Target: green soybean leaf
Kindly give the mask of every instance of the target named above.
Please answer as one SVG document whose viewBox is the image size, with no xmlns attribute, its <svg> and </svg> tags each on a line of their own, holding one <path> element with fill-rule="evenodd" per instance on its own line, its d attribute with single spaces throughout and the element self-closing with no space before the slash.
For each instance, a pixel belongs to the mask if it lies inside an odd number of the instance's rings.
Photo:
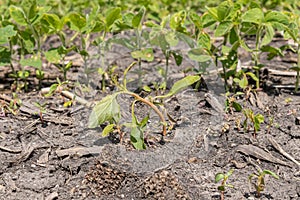
<svg viewBox="0 0 300 200">
<path fill-rule="evenodd" d="M 120 106 L 117 101 L 116 98 L 118 94 L 119 93 L 114 93 L 116 94 L 106 96 L 99 102 L 95 105 L 89 117 L 88 127 L 93 128 L 97 127 L 98 125 L 103 123 L 107 121 L 112 122 L 118 122 L 120 119 Z"/>
<path fill-rule="evenodd" d="M 248 80 L 246 76 L 246 74 L 244 74 L 243 77 L 239 82 L 239 86 L 243 89 L 247 87 L 248 85 Z"/>
<path fill-rule="evenodd" d="M 170 28 L 177 31 L 182 32 L 186 31 L 185 30 L 185 28 L 183 27 L 186 17 L 186 11 L 181 11 L 179 12 L 178 12 L 171 16 L 170 21 Z"/>
<path fill-rule="evenodd" d="M 223 21 L 227 19 L 230 15 L 231 12 L 233 8 L 233 6 L 229 5 L 228 1 L 225 1 L 221 3 L 217 8 L 217 13 L 218 21 L 222 22 Z"/>
<path fill-rule="evenodd" d="M 250 72 L 246 72 L 246 75 L 250 76 L 253 80 L 257 82 L 258 81 L 260 80 L 258 78 L 254 73 Z"/>
<path fill-rule="evenodd" d="M 140 27 L 146 11 L 145 7 L 142 7 L 136 15 L 134 15 L 134 17 L 132 19 L 132 24 L 133 28 L 137 28 L 136 29 Z"/>
<path fill-rule="evenodd" d="M 182 64 L 183 57 L 181 53 L 176 51 L 171 51 L 171 53 L 175 60 L 176 65 L 179 66 Z"/>
<path fill-rule="evenodd" d="M 169 97 L 175 94 L 191 85 L 196 82 L 200 80 L 200 76 L 188 76 L 184 78 L 174 83 L 174 84 L 169 92 L 169 93 L 162 97 Z"/>
<path fill-rule="evenodd" d="M 68 16 L 66 20 L 71 22 L 71 29 L 76 31 L 80 31 L 81 32 L 86 25 L 86 18 L 79 14 L 75 12 L 71 12 Z"/>
<path fill-rule="evenodd" d="M 5 48 L 0 48 L 0 66 L 5 66 L 10 64 L 11 60 L 11 54 L 9 50 Z"/>
<path fill-rule="evenodd" d="M 207 10 L 209 15 L 211 16 L 206 16 L 206 18 L 211 18 L 215 20 L 215 21 L 219 21 L 218 13 L 217 8 L 213 7 L 213 8 L 206 7 Z"/>
<path fill-rule="evenodd" d="M 132 126 L 131 130 L 130 137 L 131 142 L 136 149 L 141 150 L 146 149 L 146 146 L 144 142 L 144 135 L 143 130 L 148 122 L 149 116 L 147 116 L 143 119 L 141 123 L 139 123 L 135 115 L 133 113 L 132 118 Z"/>
<path fill-rule="evenodd" d="M 238 103 L 234 101 L 232 103 L 232 107 L 236 110 L 234 111 L 240 112 L 242 110 L 242 106 Z"/>
<path fill-rule="evenodd" d="M 281 12 L 277 11 L 270 11 L 266 14 L 265 19 L 265 21 L 268 22 L 272 23 L 276 22 L 287 26 L 289 24 L 289 20 L 287 16 Z"/>
<path fill-rule="evenodd" d="M 47 13 L 45 13 L 43 17 L 43 20 L 45 20 L 49 27 L 47 28 L 50 28 L 55 31 L 63 30 L 62 29 L 63 25 L 60 18 L 55 14 Z"/>
<path fill-rule="evenodd" d="M 211 48 L 211 40 L 209 34 L 203 32 L 199 34 L 198 43 L 199 46 L 204 48 L 208 50 L 212 49 Z"/>
<path fill-rule="evenodd" d="M 107 125 L 103 130 L 102 133 L 102 137 L 105 137 L 109 135 L 109 133 L 110 133 L 114 130 L 115 124 L 111 124 Z"/>
<path fill-rule="evenodd" d="M 202 28 L 201 18 L 196 12 L 192 11 L 190 11 L 188 15 L 190 19 L 193 23 L 198 29 L 202 29 L 203 27 Z"/>
<path fill-rule="evenodd" d="M 44 53 L 47 60 L 48 61 L 52 63 L 60 63 L 61 57 L 61 56 L 58 51 L 58 49 L 53 49 L 51 50 L 50 50 Z"/>
<path fill-rule="evenodd" d="M 246 11 L 242 17 L 242 22 L 248 22 L 257 24 L 261 24 L 262 23 L 264 19 L 264 15 L 263 11 L 259 8 L 252 8 L 254 9 L 249 9 L 251 10 Z"/>
<path fill-rule="evenodd" d="M 17 33 L 17 31 L 15 31 L 13 26 L 12 25 L 8 25 L 4 27 L 1 27 L 0 30 L 0 44 L 5 44 L 9 42 L 9 38 L 10 38 L 16 35 Z"/>
<path fill-rule="evenodd" d="M 190 50 L 188 53 L 189 58 L 196 61 L 201 62 L 206 62 L 210 60 L 211 60 L 211 56 L 207 54 L 207 52 L 202 48 L 197 48 Z"/>
<path fill-rule="evenodd" d="M 121 14 L 121 9 L 117 7 L 116 8 L 112 8 L 107 11 L 105 16 L 107 17 L 105 19 L 106 23 L 106 31 L 108 32 L 116 20 L 122 17 Z"/>
<path fill-rule="evenodd" d="M 257 132 L 260 128 L 260 124 L 264 122 L 264 116 L 260 114 L 256 114 L 258 115 L 255 115 L 254 120 L 254 127 Z"/>
<path fill-rule="evenodd" d="M 261 45 L 263 46 L 269 44 L 272 40 L 274 36 L 275 32 L 271 24 L 269 23 L 268 22 L 265 26 L 266 30 L 266 32 L 262 40 L 262 41 Z"/>
<path fill-rule="evenodd" d="M 149 62 L 153 61 L 154 57 L 153 50 L 152 48 L 146 48 L 148 49 L 143 49 L 139 51 L 135 51 L 131 52 L 131 56 L 136 59 L 141 58 L 143 60 L 145 60 Z"/>
<path fill-rule="evenodd" d="M 232 22 L 230 21 L 223 21 L 225 22 L 221 22 L 215 31 L 215 36 L 217 37 L 222 36 L 226 34 L 230 31 L 233 26 Z"/>
<path fill-rule="evenodd" d="M 224 179 L 225 175 L 222 173 L 217 173 L 215 176 L 215 183 L 217 183 L 222 180 Z"/>
<path fill-rule="evenodd" d="M 202 25 L 204 29 L 205 28 L 208 27 L 217 22 L 217 19 L 216 19 L 210 16 L 212 15 L 208 13 L 204 13 L 201 17 L 202 21 Z"/>
<path fill-rule="evenodd" d="M 166 41 L 168 42 L 169 46 L 173 47 L 177 45 L 178 45 L 179 40 L 178 39 L 175 32 L 171 31 L 172 32 L 168 32 L 165 36 Z"/>
<path fill-rule="evenodd" d="M 37 68 L 41 68 L 42 66 L 42 62 L 39 56 L 32 56 L 31 58 L 27 58 L 27 59 L 22 58 L 20 61 L 20 64 L 23 66 L 31 66 Z"/>
<path fill-rule="evenodd" d="M 9 12 L 11 17 L 12 17 L 14 21 L 20 25 L 26 26 L 27 24 L 26 16 L 24 10 L 22 8 L 12 5 L 9 8 Z"/>
</svg>

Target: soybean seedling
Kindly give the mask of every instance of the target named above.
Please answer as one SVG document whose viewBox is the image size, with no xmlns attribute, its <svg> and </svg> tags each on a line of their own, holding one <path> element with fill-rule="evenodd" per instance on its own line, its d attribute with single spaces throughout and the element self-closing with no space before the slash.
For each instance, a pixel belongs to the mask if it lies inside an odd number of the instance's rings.
<svg viewBox="0 0 300 200">
<path fill-rule="evenodd" d="M 128 90 L 127 87 L 127 82 L 126 75 L 131 68 L 137 63 L 134 62 L 125 70 L 124 75 L 123 83 L 119 83 L 117 79 L 113 77 L 113 81 L 119 90 L 114 93 L 105 97 L 99 102 L 95 105 L 89 118 L 89 127 L 94 128 L 108 121 L 108 125 L 104 129 L 102 133 L 102 137 L 107 135 L 114 130 L 115 127 L 120 127 L 119 123 L 121 116 L 120 105 L 118 104 L 117 97 L 118 95 L 123 94 L 131 96 L 135 98 L 132 105 L 132 123 L 130 124 L 131 130 L 130 138 L 133 145 L 136 149 L 145 149 L 144 139 L 144 135 L 143 131 L 148 121 L 148 117 L 147 117 L 140 121 L 138 121 L 134 113 L 134 104 L 139 101 L 148 106 L 159 116 L 163 129 L 162 136 L 165 136 L 167 131 L 167 123 L 163 114 L 156 105 L 155 99 L 162 99 L 167 98 L 172 96 L 181 90 L 196 82 L 200 80 L 200 76 L 188 76 L 176 82 L 171 89 L 166 95 L 162 96 L 157 96 L 153 98 L 149 97 L 148 99 L 142 97 L 135 93 Z"/>
<path fill-rule="evenodd" d="M 215 183 L 217 183 L 221 181 L 221 183 L 218 187 L 217 189 L 219 190 L 221 195 L 220 198 L 222 200 L 224 200 L 224 195 L 226 186 L 227 187 L 234 188 L 234 186 L 230 184 L 227 184 L 226 182 L 230 176 L 231 176 L 234 171 L 234 169 L 229 170 L 226 174 L 224 173 L 217 173 L 215 176 Z"/>
<path fill-rule="evenodd" d="M 249 129 L 248 119 L 249 120 L 250 120 L 253 126 L 254 134 L 253 132 L 253 137 L 256 138 L 256 134 L 259 129 L 260 129 L 260 124 L 264 122 L 264 116 L 260 114 L 254 114 L 253 110 L 249 109 L 244 109 L 243 111 L 243 115 L 244 113 L 246 119 L 244 121 L 243 126 L 244 124 L 244 129 L 250 130 Z"/>
<path fill-rule="evenodd" d="M 269 174 L 270 175 L 274 177 L 275 179 L 279 179 L 279 176 L 277 175 L 273 172 L 269 170 L 263 170 L 259 169 L 256 173 L 251 174 L 248 179 L 249 179 L 249 182 L 253 184 L 255 187 L 256 191 L 256 195 L 258 198 L 261 197 L 261 192 L 264 191 L 265 185 L 265 175 Z M 253 183 L 252 181 L 255 176 L 257 178 L 256 182 Z"/>
</svg>

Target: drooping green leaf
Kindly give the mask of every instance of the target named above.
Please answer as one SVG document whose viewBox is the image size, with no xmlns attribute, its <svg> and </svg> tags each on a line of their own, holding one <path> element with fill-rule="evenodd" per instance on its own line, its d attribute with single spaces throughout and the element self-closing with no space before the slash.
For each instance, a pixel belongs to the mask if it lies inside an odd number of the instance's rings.
<svg viewBox="0 0 300 200">
<path fill-rule="evenodd" d="M 287 16 L 281 12 L 277 11 L 270 11 L 266 14 L 265 18 L 265 22 L 270 22 L 272 24 L 275 22 L 282 24 L 287 26 L 289 24 L 289 20 Z"/>
<path fill-rule="evenodd" d="M 111 124 L 107 125 L 103 130 L 102 133 L 102 137 L 106 137 L 107 136 L 114 130 L 115 124 Z"/>
<path fill-rule="evenodd" d="M 248 22 L 257 24 L 261 24 L 262 23 L 264 19 L 264 15 L 263 11 L 259 8 L 255 8 L 251 9 L 245 12 L 242 17 L 242 21 L 244 22 Z"/>
<path fill-rule="evenodd" d="M 260 80 L 258 78 L 254 73 L 250 72 L 246 72 L 246 75 L 250 76 L 253 80 L 257 82 L 258 81 Z"/>
<path fill-rule="evenodd" d="M 169 92 L 169 93 L 162 97 L 168 97 L 172 96 L 182 90 L 186 88 L 191 85 L 200 80 L 200 76 L 188 76 L 184 78 L 174 83 L 174 84 Z"/>
<path fill-rule="evenodd" d="M 263 173 L 266 174 L 273 176 L 274 178 L 279 179 L 279 176 L 275 173 L 269 170 L 263 170 Z"/>
<path fill-rule="evenodd" d="M 144 6 L 140 8 L 139 12 L 135 15 L 134 16 L 132 19 L 132 26 L 137 29 L 138 28 L 140 27 L 146 11 L 145 7 Z"/>
<path fill-rule="evenodd" d="M 93 128 L 97 127 L 98 125 L 103 123 L 107 121 L 112 122 L 112 123 L 115 122 L 117 123 L 120 119 L 120 106 L 117 101 L 116 98 L 118 94 L 119 93 L 114 93 L 116 94 L 106 96 L 99 102 L 95 105 L 89 117 L 88 127 Z"/>
<path fill-rule="evenodd" d="M 267 52 L 268 54 L 268 60 L 271 60 L 272 59 L 276 56 L 284 56 L 283 52 L 281 48 L 275 47 L 268 45 L 264 46 L 263 46 L 259 49 L 263 52 Z"/>
<path fill-rule="evenodd" d="M 171 53 L 175 60 L 176 65 L 179 66 L 182 64 L 183 57 L 181 53 L 177 51 L 171 51 Z"/>
<path fill-rule="evenodd" d="M 12 17 L 14 21 L 20 25 L 26 26 L 27 24 L 26 16 L 24 10 L 22 8 L 12 5 L 9 8 L 9 12 L 11 17 Z"/>
<path fill-rule="evenodd" d="M 272 40 L 274 36 L 275 32 L 271 24 L 270 23 L 266 23 L 268 24 L 265 24 L 266 32 L 262 40 L 261 45 L 263 46 L 269 44 Z"/>
<path fill-rule="evenodd" d="M 4 27 L 1 27 L 0 30 L 0 45 L 3 44 L 5 44 L 9 42 L 9 38 L 10 38 L 16 35 L 17 33 L 17 31 L 15 31 L 13 26 L 12 25 L 8 25 Z"/>
</svg>

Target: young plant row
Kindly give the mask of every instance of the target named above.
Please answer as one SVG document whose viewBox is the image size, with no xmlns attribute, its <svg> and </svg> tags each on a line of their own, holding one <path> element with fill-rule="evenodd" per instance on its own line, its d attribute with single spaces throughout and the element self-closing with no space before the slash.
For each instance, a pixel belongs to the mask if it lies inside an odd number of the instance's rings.
<svg viewBox="0 0 300 200">
<path fill-rule="evenodd" d="M 257 165 L 257 172 L 254 173 L 249 175 L 248 179 L 250 183 L 251 184 L 255 187 L 256 195 L 257 198 L 260 198 L 262 194 L 260 193 L 263 192 L 267 184 L 265 180 L 265 176 L 267 175 L 271 175 L 274 178 L 278 180 L 279 178 L 279 176 L 277 174 L 270 170 L 264 170 L 260 169 Z M 235 187 L 231 184 L 228 184 L 227 182 L 230 176 L 233 174 L 234 170 L 232 169 L 225 173 L 217 173 L 215 176 L 215 183 L 219 183 L 220 181 L 220 185 L 216 188 L 220 191 L 220 199 L 223 200 L 225 199 L 225 194 L 226 188 L 233 188 Z M 255 179 L 257 180 L 252 180 Z"/>
<path fill-rule="evenodd" d="M 55 7 L 41 6 L 40 1 L 28 0 L 22 2 L 20 6 L 10 5 L 1 17 L 0 38 L 0 66 L 10 66 L 11 74 L 19 88 L 28 89 L 28 79 L 30 72 L 27 67 L 33 67 L 35 71 L 35 76 L 39 81 L 40 88 L 45 77 L 44 66 L 45 60 L 55 66 L 62 72 L 64 81 L 67 81 L 67 73 L 73 65 L 71 61 L 66 61 L 66 57 L 69 53 L 76 52 L 81 56 L 84 62 L 84 71 L 88 74 L 89 47 L 93 45 L 97 46 L 100 58 L 103 62 L 108 44 L 119 44 L 129 49 L 138 66 L 138 87 L 150 90 L 142 85 L 142 62 L 152 62 L 154 58 L 154 49 L 160 49 L 166 60 L 163 72 L 164 82 L 159 84 L 166 90 L 170 59 L 174 59 L 176 64 L 180 66 L 185 55 L 198 63 L 198 68 L 193 69 L 195 75 L 186 77 L 176 83 L 167 94 L 154 97 L 143 98 L 127 89 L 126 82 L 126 73 L 134 67 L 134 63 L 125 70 L 122 83 L 112 75 L 112 82 L 118 89 L 115 93 L 106 97 L 95 106 L 90 117 L 90 127 L 94 127 L 104 123 L 108 123 L 102 134 L 106 135 L 115 130 L 120 131 L 120 111 L 117 99 L 118 94 L 126 94 L 134 97 L 132 109 L 131 140 L 135 147 L 139 149 L 145 149 L 143 131 L 150 117 L 147 117 L 139 121 L 134 113 L 134 105 L 137 100 L 146 104 L 159 115 L 163 128 L 162 135 L 166 134 L 167 125 L 163 115 L 156 105 L 162 104 L 162 99 L 169 97 L 199 80 L 208 62 L 213 61 L 217 68 L 221 65 L 226 91 L 234 91 L 241 90 L 245 92 L 250 89 L 261 87 L 259 70 L 264 66 L 260 59 L 262 53 L 267 52 L 269 59 L 283 55 L 285 49 L 290 48 L 298 53 L 298 65 L 290 68 L 298 73 L 295 83 L 295 90 L 298 90 L 300 65 L 300 46 L 295 50 L 290 46 L 275 47 L 270 45 L 276 31 L 281 32 L 286 39 L 292 39 L 296 45 L 300 43 L 299 29 L 300 21 L 298 16 L 291 6 L 285 11 L 268 10 L 258 1 L 223 1 L 215 7 L 207 7 L 201 12 L 190 10 L 182 10 L 159 18 L 161 22 L 153 17 L 153 9 L 148 4 L 137 9 L 133 12 L 123 10 L 122 6 L 103 9 L 95 3 L 87 14 L 82 11 L 70 11 L 62 16 L 54 12 Z M 242 48 L 249 52 L 253 61 L 252 68 L 248 71 L 239 68 L 239 56 L 238 51 Z M 256 131 L 263 118 L 248 111 L 244 111 L 245 117 L 253 122 Z M 48 49 L 43 46 L 48 37 L 59 37 L 59 45 Z M 128 39 L 111 37 L 112 34 L 128 31 L 134 31 L 134 35 Z M 110 66 L 101 65 L 98 71 L 104 80 Z M 187 44 L 187 52 L 172 49 L 180 42 Z M 251 47 L 248 38 L 254 37 L 255 45 Z M 250 79 L 256 82 L 255 87 L 249 84 Z M 102 90 L 106 88 L 105 81 L 102 81 Z M 221 42 L 215 42 L 216 38 L 221 38 Z"/>
</svg>

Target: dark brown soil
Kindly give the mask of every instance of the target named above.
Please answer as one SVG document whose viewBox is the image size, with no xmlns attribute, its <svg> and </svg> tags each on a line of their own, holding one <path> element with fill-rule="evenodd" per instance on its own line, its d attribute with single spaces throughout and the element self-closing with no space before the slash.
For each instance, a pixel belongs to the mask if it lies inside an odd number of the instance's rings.
<svg viewBox="0 0 300 200">
<path fill-rule="evenodd" d="M 267 175 L 265 182 L 265 188 L 260 199 L 300 199 L 300 167 L 279 153 L 267 139 L 271 137 L 291 156 L 300 162 L 300 127 L 299 123 L 300 111 L 300 96 L 290 88 L 295 82 L 295 76 L 273 75 L 270 69 L 285 71 L 291 66 L 296 55 L 286 51 L 286 56 L 269 61 L 262 54 L 262 61 L 265 65 L 265 88 L 257 93 L 249 92 L 249 99 L 243 98 L 236 100 L 244 106 L 264 115 L 265 121 L 254 139 L 252 127 L 248 132 L 239 126 L 244 120 L 243 112 L 234 112 L 226 115 L 220 112 L 206 100 L 205 95 L 209 92 L 219 99 L 222 105 L 224 100 L 217 91 L 220 78 L 208 83 L 208 92 L 205 87 L 197 91 L 190 87 L 164 102 L 169 113 L 177 122 L 173 130 L 169 131 L 164 144 L 159 142 L 161 129 L 158 117 L 151 111 L 151 121 L 146 131 L 148 150 L 140 151 L 132 149 L 129 140 L 129 134 L 126 133 L 121 145 L 117 134 L 105 138 L 101 137 L 101 128 L 89 129 L 87 123 L 91 109 L 78 104 L 68 108 L 62 106 L 68 99 L 58 94 L 48 98 L 41 95 L 40 91 L 22 92 L 17 93 L 22 105 L 15 116 L 4 108 L 13 97 L 10 89 L 12 81 L 6 76 L 10 69 L 1 67 L 0 72 L 0 115 L 0 199 L 16 200 L 51 199 L 191 199 L 199 200 L 220 199 L 220 194 L 214 181 L 215 174 L 235 169 L 228 181 L 234 188 L 226 188 L 225 199 L 256 199 L 254 186 L 249 184 L 248 176 L 257 171 L 255 165 L 274 172 L 280 177 L 279 181 Z M 101 85 L 99 75 L 91 74 L 87 77 L 83 72 L 83 66 L 73 67 L 67 78 L 73 82 L 88 83 L 90 89 L 75 85 L 71 91 L 90 101 L 100 100 L 105 94 L 100 91 Z M 260 159 L 253 155 L 249 156 L 237 151 L 237 147 L 244 144 L 256 146 L 288 164 L 286 166 Z M 147 84 L 163 80 L 155 68 L 165 65 L 164 57 L 157 51 L 157 57 L 153 63 L 144 63 L 145 73 L 142 83 Z M 120 75 L 132 60 L 125 50 L 116 49 L 106 53 L 106 61 L 118 65 L 117 71 Z M 181 71 L 194 63 L 186 59 L 181 67 L 174 66 L 174 61 L 171 61 L 170 73 L 170 84 L 184 75 Z M 122 121 L 130 123 L 130 97 L 120 96 L 118 100 L 122 108 Z M 49 78 L 43 82 L 45 87 L 55 82 L 55 76 L 61 76 L 57 69 L 51 66 L 45 70 Z M 99 68 L 99 59 L 92 56 L 88 62 L 88 68 Z M 42 121 L 39 117 L 39 110 L 34 104 L 35 102 L 46 103 Z M 149 111 L 147 107 L 137 104 L 136 113 L 139 116 Z M 251 65 L 249 54 L 243 54 L 242 64 Z M 35 78 L 30 78 L 31 89 L 37 86 Z M 132 82 L 127 85 L 132 90 L 136 89 L 136 82 Z M 128 78 L 135 78 L 136 73 L 130 73 Z M 206 75 L 204 79 L 211 81 L 212 76 Z M 116 88 L 108 87 L 107 94 Z M 91 54 L 96 55 L 96 50 L 91 49 Z M 283 41 L 274 41 L 274 46 Z M 108 80 L 107 86 L 111 86 Z"/>
</svg>

